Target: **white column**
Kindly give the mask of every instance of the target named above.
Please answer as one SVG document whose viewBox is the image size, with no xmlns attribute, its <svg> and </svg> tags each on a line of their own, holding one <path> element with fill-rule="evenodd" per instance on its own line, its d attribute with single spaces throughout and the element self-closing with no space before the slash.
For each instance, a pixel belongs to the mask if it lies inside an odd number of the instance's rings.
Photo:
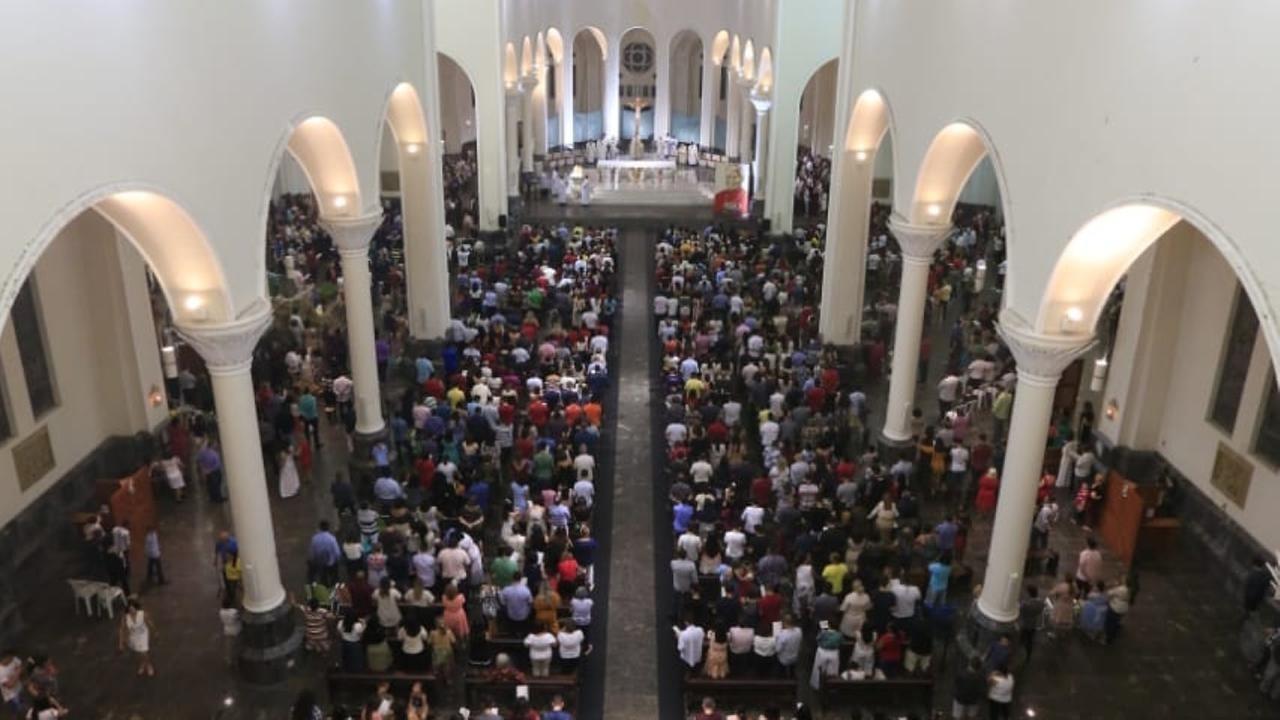
<svg viewBox="0 0 1280 720">
<path fill-rule="evenodd" d="M 331 236 L 340 253 L 343 273 L 343 293 L 346 312 L 349 361 L 351 367 L 357 419 L 356 432 L 361 435 L 374 435 L 384 430 L 379 380 L 377 370 L 374 325 L 375 320 L 371 296 L 371 277 L 368 256 L 370 242 L 382 219 L 381 211 L 367 215 L 349 218 L 321 218 L 321 224 Z"/>
<path fill-rule="evenodd" d="M 727 97 L 725 151 L 726 157 L 734 157 L 738 155 L 741 118 L 741 99 L 740 87 L 731 69 L 728 74 L 726 91 Z"/>
<path fill-rule="evenodd" d="M 1017 619 L 1026 553 L 1035 510 L 1037 487 L 1042 468 L 1048 428 L 1052 419 L 1053 402 L 1059 377 L 1064 369 L 1092 345 L 1092 335 L 1044 335 L 1033 332 L 1007 310 L 1002 312 L 998 330 L 1016 360 L 1018 378 L 998 501 L 982 590 L 978 603 L 979 611 L 988 618 L 1001 623 L 1012 623 Z"/>
<path fill-rule="evenodd" d="M 534 151 L 536 155 L 545 156 L 548 150 L 548 68 L 544 65 L 535 65 L 535 78 L 536 84 L 531 97 L 531 107 L 533 118 L 532 129 L 534 137 Z"/>
<path fill-rule="evenodd" d="M 890 228 L 902 250 L 902 270 L 888 403 L 883 434 L 888 441 L 895 443 L 906 443 L 911 439 L 909 420 L 913 404 L 920 345 L 925 310 L 929 267 L 935 251 L 950 232 L 950 225 L 912 225 L 895 215 L 890 222 Z"/>
<path fill-rule="evenodd" d="M 603 106 L 603 127 L 605 136 L 620 139 L 620 132 L 621 109 L 620 102 L 620 56 L 621 52 L 620 43 L 621 37 L 614 37 L 611 42 L 605 63 L 605 76 Z"/>
<path fill-rule="evenodd" d="M 719 76 L 719 67 L 715 62 L 709 50 L 704 47 L 702 74 L 699 145 L 703 148 L 710 147 L 714 141 L 715 118 L 718 95 L 716 86 Z"/>
<path fill-rule="evenodd" d="M 752 102 L 754 106 L 756 121 L 755 146 L 752 155 L 752 187 L 753 191 L 752 202 L 763 196 L 764 180 L 763 174 L 767 157 L 766 149 L 768 112 L 772 104 L 765 98 L 753 98 Z"/>
<path fill-rule="evenodd" d="M 527 78 L 524 82 L 530 83 L 528 89 L 522 94 L 520 106 L 522 119 L 521 128 L 521 172 L 533 172 L 534 145 L 534 129 L 533 109 L 534 103 L 533 96 L 537 90 L 534 84 L 537 80 L 536 72 L 532 78 Z"/>
<path fill-rule="evenodd" d="M 406 296 L 411 336 L 417 339 L 437 339 L 442 337 L 449 320 L 448 272 L 444 234 L 444 218 L 442 180 L 438 143 L 427 142 L 423 144 L 400 144 L 399 155 L 406 281 Z"/>
<path fill-rule="evenodd" d="M 655 140 L 670 134 L 672 99 L 671 63 L 669 43 L 662 43 L 654 49 L 657 54 L 655 61 L 656 80 L 655 85 L 655 100 L 653 114 L 653 132 Z"/>
<path fill-rule="evenodd" d="M 741 86 L 741 113 L 742 117 L 740 122 L 738 155 L 743 162 L 752 162 L 754 145 L 753 124 L 755 117 L 755 112 L 751 98 L 751 85 L 745 82 Z"/>
<path fill-rule="evenodd" d="M 875 164 L 875 151 L 842 152 L 835 160 L 833 171 L 832 201 L 830 201 L 819 330 L 824 342 L 840 346 L 852 346 L 860 340 L 865 278 L 865 258 L 869 225 L 870 196 Z"/>
<path fill-rule="evenodd" d="M 561 134 L 560 143 L 567 147 L 572 147 L 574 143 L 574 117 L 572 43 L 564 49 L 562 60 L 556 66 L 556 84 L 558 96 L 558 104 L 560 108 L 560 128 Z"/>
<path fill-rule="evenodd" d="M 273 319 L 267 301 L 260 300 L 238 320 L 213 325 L 180 325 L 177 330 L 201 355 L 210 374 L 216 410 L 224 479 L 227 484 L 233 524 L 243 568 L 244 606 L 248 612 L 261 613 L 280 607 L 287 598 L 281 580 L 272 522 L 268 485 L 264 469 L 251 373 L 252 355 L 258 341 Z"/>
<path fill-rule="evenodd" d="M 508 197 L 519 196 L 519 182 L 521 158 L 518 144 L 519 122 L 522 92 L 518 83 L 515 87 L 506 89 L 504 111 L 506 120 L 505 127 L 506 157 L 506 187 Z"/>
</svg>

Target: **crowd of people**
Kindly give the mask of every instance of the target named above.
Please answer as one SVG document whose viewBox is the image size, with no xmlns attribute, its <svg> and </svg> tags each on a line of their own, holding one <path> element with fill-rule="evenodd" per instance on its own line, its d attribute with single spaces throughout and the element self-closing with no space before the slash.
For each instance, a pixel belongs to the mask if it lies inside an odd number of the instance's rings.
<svg viewBox="0 0 1280 720">
<path fill-rule="evenodd" d="M 597 462 L 609 375 L 609 334 L 616 308 L 614 230 L 525 227 L 507 244 L 467 239 L 451 244 L 454 313 L 440 355 L 401 360 L 412 379 L 390 411 L 388 441 L 373 447 L 376 480 L 365 489 L 340 476 L 332 486 L 338 525 L 323 521 L 309 545 L 307 594 L 298 604 L 307 626 L 306 649 L 326 657 L 336 643 L 343 671 L 430 671 L 442 686 L 457 683 L 462 658 L 512 680 L 557 672 L 572 675 L 589 649 L 595 543 L 591 530 Z M 521 652 L 494 652 L 505 641 L 515 640 Z M 375 697 L 368 711 L 384 704 Z"/>
<path fill-rule="evenodd" d="M 809 148 L 800 145 L 798 152 L 794 190 L 794 213 L 798 218 L 826 217 L 831 185 L 831 162 L 830 158 L 814 152 Z"/>
<path fill-rule="evenodd" d="M 656 249 L 655 324 L 662 351 L 661 378 L 666 394 L 664 425 L 674 553 L 671 564 L 677 652 L 687 671 L 709 677 L 803 677 L 817 690 L 827 677 L 860 680 L 929 674 L 935 644 L 949 641 L 972 600 L 970 569 L 963 563 L 971 527 L 994 513 L 1013 388 L 1013 360 L 995 334 L 994 302 L 984 292 L 978 261 L 998 263 L 1000 228 L 987 211 L 960 212 L 955 234 L 936 257 L 929 283 L 933 323 L 954 322 L 937 408 L 915 409 L 911 423 L 916 447 L 905 454 L 882 458 L 867 434 L 869 412 L 864 383 L 880 376 L 872 345 L 891 340 L 893 312 L 873 303 L 863 354 L 849 365 L 818 342 L 815 317 L 822 263 L 822 228 L 768 241 L 717 228 L 668 230 Z M 1042 591 L 1035 581 L 1026 588 L 1019 634 L 999 640 L 984 658 L 957 677 L 958 716 L 969 716 L 984 699 L 995 714 L 1007 708 L 1014 684 L 1009 650 L 1017 639 L 1028 654 L 1037 630 L 1080 626 L 1088 636 L 1112 642 L 1133 597 L 1124 577 L 1103 585 L 1104 564 L 1091 538 L 1069 580 Z M 1057 519 L 1059 492 L 1055 472 L 1037 507 L 1035 548 L 1045 548 Z M 1083 443 L 1071 461 L 1091 488 L 1098 467 Z M 1048 440 L 1060 446 L 1077 433 L 1088 433 L 1093 419 L 1086 409 L 1079 429 L 1058 426 Z"/>
</svg>

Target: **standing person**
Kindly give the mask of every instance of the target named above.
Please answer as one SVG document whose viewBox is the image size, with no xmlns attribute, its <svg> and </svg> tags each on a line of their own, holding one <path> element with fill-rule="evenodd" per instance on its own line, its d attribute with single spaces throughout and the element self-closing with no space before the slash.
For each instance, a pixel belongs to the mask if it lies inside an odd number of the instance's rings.
<svg viewBox="0 0 1280 720">
<path fill-rule="evenodd" d="M 329 522 L 325 520 L 320 520 L 317 532 L 311 537 L 308 556 L 308 582 L 321 582 L 331 587 L 337 583 L 338 575 L 338 564 L 342 556 L 342 550 L 336 538 L 331 532 Z"/>
<path fill-rule="evenodd" d="M 234 666 L 236 643 L 238 637 L 242 629 L 242 622 L 239 611 L 235 606 L 230 597 L 223 597 L 219 613 L 219 618 L 223 631 L 223 646 L 225 659 L 229 667 Z"/>
<path fill-rule="evenodd" d="M 1075 578 L 1078 589 L 1081 594 L 1087 593 L 1091 588 L 1101 580 L 1103 565 L 1103 559 L 1096 540 L 1090 537 L 1086 542 L 1086 547 L 1079 553 Z"/>
<path fill-rule="evenodd" d="M 989 468 L 979 481 L 977 493 L 974 504 L 976 512 L 983 515 L 993 513 L 997 504 L 999 485 L 999 478 L 995 468 Z"/>
<path fill-rule="evenodd" d="M 585 636 L 583 632 L 575 626 L 572 620 L 567 620 L 556 635 L 561 670 L 566 674 L 572 675 L 576 673 L 580 658 L 584 653 L 583 644 Z"/>
<path fill-rule="evenodd" d="M 988 692 L 989 716 L 991 720 L 1007 720 L 1011 717 L 1012 697 L 1014 686 L 1014 679 L 1006 664 L 1001 663 L 988 677 Z"/>
<path fill-rule="evenodd" d="M 952 555 L 951 550 L 944 550 L 936 560 L 928 565 L 929 577 L 928 591 L 925 600 L 925 605 L 930 608 L 940 605 L 945 604 L 951 571 Z"/>
<path fill-rule="evenodd" d="M 1018 622 L 1019 626 L 1020 642 L 1024 648 L 1026 662 L 1029 662 L 1033 649 L 1035 634 L 1043 618 L 1045 605 L 1044 600 L 1040 598 L 1038 588 L 1033 585 L 1028 585 L 1026 589 L 1026 597 L 1020 602 Z"/>
<path fill-rule="evenodd" d="M 131 598 L 125 615 L 120 622 L 118 634 L 118 645 L 121 653 L 127 648 L 138 656 L 137 675 L 155 676 L 155 670 L 150 657 L 150 640 L 159 637 L 153 624 L 142 608 L 141 602 L 136 598 Z"/>
<path fill-rule="evenodd" d="M 469 637 L 469 621 L 465 609 L 465 596 L 461 594 L 455 584 L 451 583 L 446 587 L 442 600 L 443 609 L 442 618 L 444 623 L 457 640 L 464 641 Z"/>
<path fill-rule="evenodd" d="M 1244 609 L 1247 616 L 1254 613 L 1266 599 L 1272 580 L 1266 561 L 1261 557 L 1256 557 L 1253 561 L 1252 566 L 1246 577 L 1244 585 Z"/>
<path fill-rule="evenodd" d="M 536 631 L 524 637 L 523 643 L 529 650 L 529 654 L 533 677 L 548 677 L 554 648 L 557 643 L 556 637 L 549 630 L 548 626 L 544 623 L 539 623 Z"/>
<path fill-rule="evenodd" d="M 212 502 L 219 503 L 226 501 L 226 488 L 223 480 L 222 461 L 214 440 L 209 439 L 207 443 L 197 454 L 196 464 L 205 482 L 209 498 Z"/>
<path fill-rule="evenodd" d="M 954 684 L 952 711 L 952 719 L 957 720 L 966 720 L 978 717 L 980 702 L 987 690 L 986 681 L 981 672 L 981 661 L 977 658 L 972 658 L 966 667 L 957 674 Z"/>
<path fill-rule="evenodd" d="M 366 626 L 353 610 L 346 610 L 338 627 L 341 643 L 341 667 L 346 672 L 363 672 L 367 665 L 363 637 Z"/>
<path fill-rule="evenodd" d="M 147 560 L 147 569 L 146 580 L 149 584 L 154 581 L 161 585 L 167 584 L 161 562 L 161 551 L 157 528 L 152 524 L 148 529 L 144 538 L 145 553 Z"/>
<path fill-rule="evenodd" d="M 278 480 L 280 498 L 285 499 L 295 496 L 300 488 L 300 477 L 294 457 L 294 449 L 290 446 L 286 446 L 279 454 L 278 462 L 280 469 Z"/>
<path fill-rule="evenodd" d="M 1111 644 L 1114 640 L 1130 607 L 1130 591 L 1124 578 L 1122 576 L 1114 586 L 1106 591 L 1107 605 L 1107 610 L 1104 622 L 1104 644 Z"/>
<path fill-rule="evenodd" d="M 677 641 L 677 650 L 688 671 L 692 671 L 703 661 L 703 649 L 706 638 L 705 631 L 700 627 L 692 623 L 687 619 L 683 619 L 679 626 L 672 627 Z"/>
<path fill-rule="evenodd" d="M 170 456 L 156 461 L 155 466 L 163 472 L 167 483 L 172 491 L 176 502 L 181 503 L 184 499 L 185 482 L 182 461 L 177 454 L 171 452 Z"/>
<path fill-rule="evenodd" d="M 430 636 L 432 670 L 436 677 L 441 679 L 442 684 L 448 685 L 453 673 L 455 637 L 451 631 L 445 626 L 441 618 L 437 618 Z"/>
<path fill-rule="evenodd" d="M 820 689 L 823 677 L 839 676 L 839 652 L 843 637 L 839 632 L 831 628 L 823 621 L 816 640 L 816 647 L 810 681 L 811 687 L 815 690 Z"/>
<path fill-rule="evenodd" d="M 225 597 L 233 603 L 240 603 L 240 590 L 243 574 L 242 566 L 237 549 L 227 554 L 222 566 L 222 572 Z"/>
</svg>

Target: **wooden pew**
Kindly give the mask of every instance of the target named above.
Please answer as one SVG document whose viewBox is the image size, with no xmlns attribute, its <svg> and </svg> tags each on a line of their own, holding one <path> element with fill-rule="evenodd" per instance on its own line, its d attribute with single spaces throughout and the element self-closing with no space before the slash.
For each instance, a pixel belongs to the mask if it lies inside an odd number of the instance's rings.
<svg viewBox="0 0 1280 720">
<path fill-rule="evenodd" d="M 432 695 L 435 676 L 430 672 L 403 672 L 394 670 L 386 672 L 347 672 L 337 668 L 328 670 L 326 677 L 330 700 L 357 694 L 367 695 L 376 689 L 379 683 L 384 682 L 390 683 L 392 691 L 398 695 L 407 695 L 414 682 L 421 682 L 425 691 Z"/>
<path fill-rule="evenodd" d="M 684 705 L 686 709 L 701 703 L 703 698 L 710 697 L 716 700 L 718 706 L 724 708 L 734 708 L 740 705 L 787 707 L 797 700 L 797 682 L 795 678 L 730 677 L 719 679 L 698 676 L 684 678 Z"/>
<path fill-rule="evenodd" d="M 927 713 L 932 711 L 933 689 L 934 681 L 931 676 L 921 677 L 901 677 L 889 679 L 847 680 L 831 677 L 823 678 L 820 694 L 824 710 L 835 708 L 853 707 L 874 712 L 888 712 L 895 715 L 907 712 L 920 712 Z"/>
<path fill-rule="evenodd" d="M 566 707 L 574 717 L 578 717 L 578 680 L 576 675 L 551 675 L 547 677 L 527 677 L 521 682 L 491 679 L 482 673 L 468 673 L 465 683 L 467 705 L 474 710 L 493 703 L 503 708 L 510 707 L 516 697 L 516 688 L 521 685 L 528 686 L 531 705 L 538 709 L 547 709 L 553 696 L 559 693 L 565 701 Z"/>
</svg>

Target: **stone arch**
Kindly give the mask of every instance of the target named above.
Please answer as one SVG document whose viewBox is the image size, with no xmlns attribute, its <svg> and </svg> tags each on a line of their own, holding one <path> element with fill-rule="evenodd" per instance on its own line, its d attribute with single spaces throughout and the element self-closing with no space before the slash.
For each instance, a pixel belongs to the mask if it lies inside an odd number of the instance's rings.
<svg viewBox="0 0 1280 720">
<path fill-rule="evenodd" d="M 671 76 L 671 85 L 669 89 L 671 120 L 671 135 L 682 142 L 698 142 L 702 118 L 702 94 L 714 91 L 710 88 L 701 88 L 703 61 L 705 46 L 701 36 L 694 30 L 686 28 L 678 31 L 673 35 L 669 45 Z"/>
<path fill-rule="evenodd" d="M 1113 289 L 1138 258 L 1179 222 L 1187 222 L 1209 241 L 1231 268 L 1256 312 L 1275 367 L 1280 367 L 1280 332 L 1265 288 L 1241 249 L 1219 226 L 1188 204 L 1159 196 L 1139 195 L 1121 200 L 1090 217 L 1073 235 L 1058 257 L 1036 313 L 1034 328 L 1041 333 L 1066 334 L 1090 334 L 1094 332 L 1102 310 Z"/>
<path fill-rule="evenodd" d="M 68 224 L 87 210 L 97 211 L 136 247 L 157 279 L 175 318 L 187 323 L 220 322 L 233 319 L 236 312 L 226 281 L 222 263 L 204 232 L 182 205 L 161 189 L 141 183 L 120 183 L 94 189 L 73 200 L 45 224 L 26 248 L 6 280 L 0 295 L 0 326 L 7 322 L 14 299 L 41 256 Z"/>
<path fill-rule="evenodd" d="M 361 214 L 363 206 L 357 173 L 345 137 L 333 121 L 323 116 L 312 115 L 293 125 L 284 146 L 306 176 L 309 185 L 316 196 L 321 215 L 349 216 Z M 274 178 L 283 156 L 277 156 L 270 177 Z"/>
<path fill-rule="evenodd" d="M 574 128 L 576 141 L 597 139 L 604 136 L 604 115 L 607 104 L 606 100 L 608 67 L 608 41 L 601 29 L 587 25 L 576 32 L 572 40 L 572 66 L 575 77 L 573 87 L 575 92 L 574 105 Z"/>
<path fill-rule="evenodd" d="M 1013 226 L 1008 211 L 1010 205 L 1004 175 L 998 152 L 987 132 L 976 122 L 970 119 L 962 119 L 948 124 L 935 135 L 921 163 L 911 203 L 902 214 L 915 224 L 926 225 L 948 222 L 961 192 L 973 172 L 984 159 L 990 159 L 996 177 L 1001 201 L 1001 211 L 1007 226 Z"/>
</svg>

